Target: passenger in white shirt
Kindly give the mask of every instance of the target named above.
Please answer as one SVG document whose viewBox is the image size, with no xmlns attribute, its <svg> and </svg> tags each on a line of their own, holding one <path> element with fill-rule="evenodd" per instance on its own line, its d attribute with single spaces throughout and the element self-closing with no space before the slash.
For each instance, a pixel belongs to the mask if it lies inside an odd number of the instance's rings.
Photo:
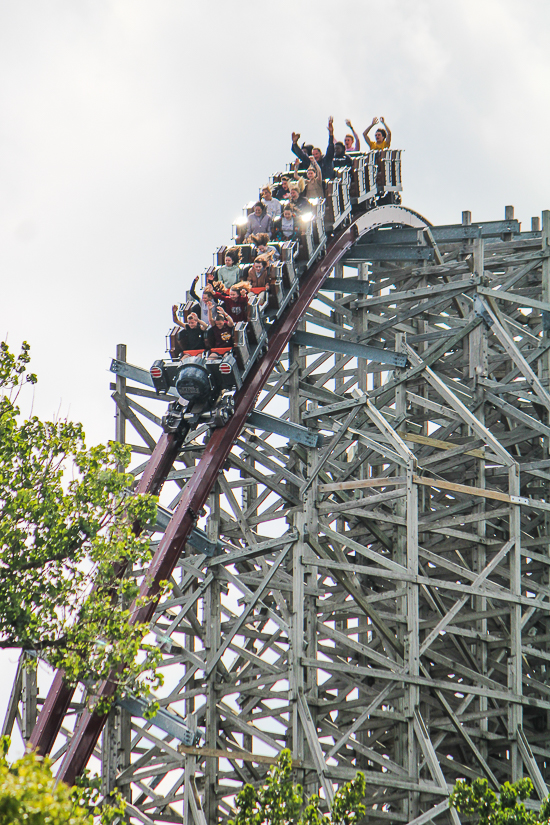
<svg viewBox="0 0 550 825">
<path fill-rule="evenodd" d="M 261 190 L 261 194 L 262 202 L 268 215 L 270 216 L 272 220 L 280 216 L 281 212 L 281 202 L 275 198 L 273 198 L 270 185 L 266 185 Z"/>
</svg>

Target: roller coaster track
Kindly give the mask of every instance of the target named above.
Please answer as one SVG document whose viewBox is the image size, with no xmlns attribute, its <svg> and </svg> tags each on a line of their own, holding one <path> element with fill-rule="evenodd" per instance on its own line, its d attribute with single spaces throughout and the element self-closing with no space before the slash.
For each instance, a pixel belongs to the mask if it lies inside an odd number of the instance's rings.
<svg viewBox="0 0 550 825">
<path fill-rule="evenodd" d="M 134 612 L 133 622 L 148 622 L 153 615 L 161 581 L 169 579 L 196 521 L 196 516 L 204 505 L 215 481 L 273 368 L 320 287 L 333 269 L 360 239 L 373 230 L 387 226 L 400 226 L 422 229 L 430 224 L 416 212 L 401 206 L 387 205 L 363 213 L 348 226 L 336 232 L 327 244 L 326 254 L 306 270 L 301 277 L 298 298 L 270 330 L 268 351 L 257 362 L 235 397 L 235 413 L 226 426 L 213 432 L 193 473 L 186 484 L 180 501 L 153 558 L 148 574 L 141 587 L 140 597 L 149 597 L 147 605 Z M 30 739 L 30 744 L 42 754 L 48 753 L 52 748 L 70 704 L 74 691 L 63 682 L 63 672 L 57 672 Z M 94 750 L 106 719 L 86 709 L 81 714 L 57 776 L 69 784 L 83 771 Z M 174 434 L 164 434 L 158 441 L 137 488 L 138 493 L 158 493 L 181 447 L 181 440 Z M 107 681 L 100 687 L 100 694 L 105 697 L 112 696 L 115 688 L 113 681 Z"/>
</svg>

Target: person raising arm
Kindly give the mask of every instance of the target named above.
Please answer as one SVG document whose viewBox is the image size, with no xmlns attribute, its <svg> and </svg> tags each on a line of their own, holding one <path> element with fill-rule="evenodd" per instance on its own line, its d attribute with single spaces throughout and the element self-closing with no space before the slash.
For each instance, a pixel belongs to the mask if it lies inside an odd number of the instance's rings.
<svg viewBox="0 0 550 825">
<path fill-rule="evenodd" d="M 351 131 L 352 135 L 346 135 L 344 140 L 346 149 L 347 152 L 360 150 L 360 141 L 359 137 L 355 131 L 350 120 L 346 119 L 346 124 Z"/>
<path fill-rule="evenodd" d="M 368 128 L 364 131 L 363 135 L 371 150 L 381 150 L 390 148 L 391 140 L 391 131 L 385 122 L 382 116 L 380 118 L 374 117 L 372 122 Z M 368 134 L 377 123 L 379 123 L 385 128 L 378 128 L 375 133 L 375 140 L 374 142 L 369 139 Z"/>
</svg>

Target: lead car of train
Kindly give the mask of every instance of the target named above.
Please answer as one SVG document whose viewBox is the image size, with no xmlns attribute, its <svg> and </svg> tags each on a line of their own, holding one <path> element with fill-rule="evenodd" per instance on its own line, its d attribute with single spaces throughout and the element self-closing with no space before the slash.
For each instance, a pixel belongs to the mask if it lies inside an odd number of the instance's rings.
<svg viewBox="0 0 550 825">
<path fill-rule="evenodd" d="M 325 182 L 325 198 L 309 200 L 310 210 L 301 214 L 301 234 L 298 241 L 268 244 L 278 250 L 279 258 L 272 266 L 268 302 L 262 305 L 259 295 L 250 296 L 247 320 L 235 324 L 233 346 L 226 351 L 191 353 L 182 352 L 177 337 L 178 327 L 173 327 L 167 337 L 169 358 L 156 360 L 149 371 L 157 394 L 173 398 L 161 423 L 166 432 L 176 431 L 184 420 L 188 425 L 204 421 L 211 427 L 223 427 L 233 413 L 233 394 L 242 386 L 254 364 L 268 348 L 269 328 L 285 313 L 287 306 L 297 298 L 301 276 L 325 251 L 328 239 L 357 215 L 382 204 L 400 202 L 401 180 L 401 150 L 385 150 L 379 152 L 349 153 L 353 166 L 335 170 L 335 179 Z M 241 264 L 253 263 L 255 248 L 243 243 L 248 213 L 253 209 L 251 203 L 234 227 L 234 238 L 241 251 Z M 205 276 L 211 279 L 224 260 L 226 247 L 221 247 L 215 254 L 215 265 L 206 271 Z M 184 318 L 193 304 L 189 303 L 181 308 Z M 281 175 L 272 175 L 272 183 L 278 183 Z"/>
</svg>

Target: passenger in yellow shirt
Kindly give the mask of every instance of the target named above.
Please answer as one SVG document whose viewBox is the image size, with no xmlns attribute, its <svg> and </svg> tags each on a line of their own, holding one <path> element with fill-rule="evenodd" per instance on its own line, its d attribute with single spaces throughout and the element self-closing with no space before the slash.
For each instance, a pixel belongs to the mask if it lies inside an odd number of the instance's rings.
<svg viewBox="0 0 550 825">
<path fill-rule="evenodd" d="M 364 131 L 363 135 L 371 150 L 381 150 L 390 148 L 391 140 L 391 131 L 385 122 L 382 116 L 380 118 L 374 117 L 369 127 Z M 385 128 L 378 128 L 375 133 L 375 143 L 368 138 L 368 134 L 377 123 L 378 123 Z"/>
</svg>

